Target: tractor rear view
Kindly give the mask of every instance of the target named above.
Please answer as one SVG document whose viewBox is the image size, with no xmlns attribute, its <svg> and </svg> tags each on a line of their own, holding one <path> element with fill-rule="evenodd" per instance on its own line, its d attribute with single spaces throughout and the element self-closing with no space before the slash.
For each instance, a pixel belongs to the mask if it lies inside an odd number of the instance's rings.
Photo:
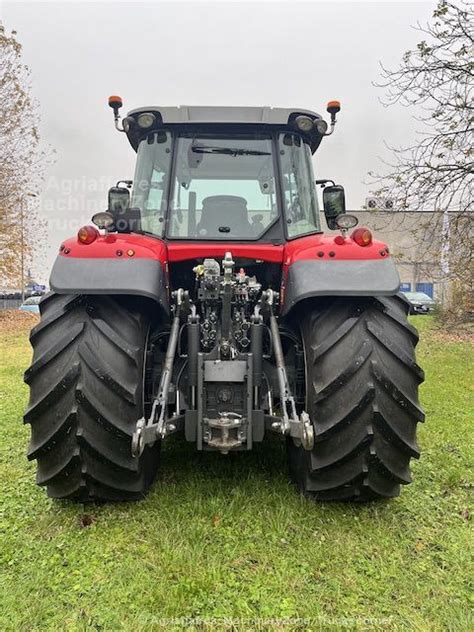
<svg viewBox="0 0 474 632">
<path fill-rule="evenodd" d="M 52 291 L 40 304 L 41 320 L 30 335 L 35 357 L 24 378 L 30 387 L 30 400 L 24 421 L 32 426 L 28 458 L 37 460 L 37 481 L 55 498 L 118 500 L 142 498 L 157 472 L 161 443 L 176 433 L 199 449 L 221 453 L 249 450 L 275 432 L 286 441 L 290 475 L 302 492 L 317 500 L 365 500 L 394 497 L 410 479 L 410 458 L 419 456 L 415 428 L 424 415 L 418 404 L 418 388 L 424 374 L 415 361 L 416 331 L 407 321 L 408 303 L 398 294 L 399 278 L 387 247 L 345 211 L 344 189 L 330 180 L 313 180 L 312 157 L 324 137 L 333 133 L 339 103 L 329 102 L 330 124 L 311 111 L 249 107 L 155 107 L 136 109 L 120 120 L 121 98 L 110 97 L 117 129 L 125 134 L 137 155 L 134 181 L 120 181 L 109 192 L 108 211 L 98 213 L 72 238 L 62 243 L 49 280 Z M 323 186 L 324 215 L 332 233 L 322 233 L 315 184 Z"/>
</svg>

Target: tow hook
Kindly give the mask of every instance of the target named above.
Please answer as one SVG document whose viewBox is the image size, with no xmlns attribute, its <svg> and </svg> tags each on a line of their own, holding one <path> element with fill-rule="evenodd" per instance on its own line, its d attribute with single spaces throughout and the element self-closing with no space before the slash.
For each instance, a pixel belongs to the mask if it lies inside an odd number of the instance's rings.
<svg viewBox="0 0 474 632">
<path fill-rule="evenodd" d="M 209 429 L 208 435 L 205 439 L 208 445 L 219 450 L 223 454 L 228 454 L 229 451 L 241 445 L 243 441 L 238 431 L 242 426 L 245 420 L 241 415 L 231 412 L 223 412 L 218 418 L 212 419 L 205 419 L 206 424 Z"/>
</svg>

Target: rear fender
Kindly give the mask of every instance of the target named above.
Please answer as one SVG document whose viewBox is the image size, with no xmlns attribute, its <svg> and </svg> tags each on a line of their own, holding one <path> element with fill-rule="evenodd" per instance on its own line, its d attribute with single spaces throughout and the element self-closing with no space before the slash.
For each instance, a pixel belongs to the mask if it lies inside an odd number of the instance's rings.
<svg viewBox="0 0 474 632">
<path fill-rule="evenodd" d="M 361 247 L 348 238 L 343 244 L 337 244 L 332 236 L 319 235 L 290 242 L 285 249 L 281 297 L 282 315 L 286 315 L 300 302 L 309 298 L 325 296 L 359 296 L 394 295 L 399 291 L 400 279 L 393 259 L 389 254 L 386 244 L 376 241 L 366 247 Z"/>
<path fill-rule="evenodd" d="M 131 234 L 112 234 L 104 237 L 100 237 L 91 244 L 81 244 L 74 238 L 65 241 L 61 246 L 59 255 L 54 264 L 50 278 L 50 288 L 59 294 L 71 294 L 130 295 L 141 296 L 154 300 L 168 315 L 170 310 L 166 244 L 160 240 L 146 236 Z"/>
</svg>

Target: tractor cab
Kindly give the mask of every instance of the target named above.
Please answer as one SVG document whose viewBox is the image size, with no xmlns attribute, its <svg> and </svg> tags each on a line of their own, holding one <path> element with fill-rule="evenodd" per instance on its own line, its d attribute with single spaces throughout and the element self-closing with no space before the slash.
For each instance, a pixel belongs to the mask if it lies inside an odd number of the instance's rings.
<svg viewBox="0 0 474 632">
<path fill-rule="evenodd" d="M 119 208 L 140 219 L 140 231 L 169 240 L 281 243 L 303 236 L 321 232 L 320 216 L 317 199 L 311 157 L 325 136 L 332 132 L 339 105 L 333 101 L 328 107 L 333 120 L 330 133 L 327 123 L 316 113 L 304 110 L 245 107 L 149 107 L 131 111 L 120 125 L 116 118 L 117 128 L 127 134 L 130 144 L 138 152 L 131 199 Z M 114 111 L 118 117 L 118 101 L 111 101 Z"/>
</svg>

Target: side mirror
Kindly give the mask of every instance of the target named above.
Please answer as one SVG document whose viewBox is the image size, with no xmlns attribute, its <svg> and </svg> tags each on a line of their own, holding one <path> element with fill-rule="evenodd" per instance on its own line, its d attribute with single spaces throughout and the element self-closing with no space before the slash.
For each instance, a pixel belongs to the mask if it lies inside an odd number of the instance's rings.
<svg viewBox="0 0 474 632">
<path fill-rule="evenodd" d="M 324 211 L 327 223 L 329 229 L 333 230 L 338 228 L 336 221 L 338 216 L 346 212 L 344 188 L 340 185 L 326 186 L 323 191 L 323 199 Z"/>
<path fill-rule="evenodd" d="M 110 188 L 108 194 L 108 211 L 117 219 L 127 211 L 130 205 L 130 193 L 127 188 L 115 186 Z"/>
<path fill-rule="evenodd" d="M 127 188 L 116 186 L 109 189 L 108 198 L 108 212 L 113 216 L 115 230 L 120 233 L 141 232 L 141 213 L 139 208 L 130 208 L 130 192 Z"/>
</svg>

